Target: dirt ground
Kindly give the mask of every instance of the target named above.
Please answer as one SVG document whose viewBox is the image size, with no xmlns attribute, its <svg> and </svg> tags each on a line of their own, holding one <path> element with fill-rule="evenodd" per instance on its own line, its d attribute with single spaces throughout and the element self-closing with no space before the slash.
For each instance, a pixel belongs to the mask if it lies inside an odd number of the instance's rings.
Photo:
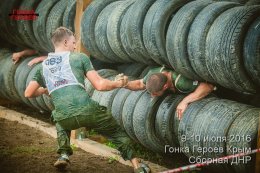
<svg viewBox="0 0 260 173">
<path fill-rule="evenodd" d="M 50 136 L 42 132 L 30 127 L 14 122 L 3 119 L 0 118 L 0 173 L 41 173 L 39 172 L 47 173 L 56 173 L 61 172 L 54 167 L 53 164 L 56 160 L 58 158 L 58 154 L 56 154 L 56 140 Z M 133 172 L 131 167 L 123 165 L 117 162 L 109 163 L 109 159 L 90 154 L 78 148 L 74 152 L 74 154 L 70 158 L 71 166 L 63 172 L 70 173 L 101 173 L 105 172 L 114 173 L 128 173 Z"/>
<path fill-rule="evenodd" d="M 56 173 L 60 172 L 53 167 L 53 163 L 57 160 L 58 156 L 56 153 L 56 140 L 46 134 L 29 127 L 19 124 L 16 122 L 10 122 L 1 118 L 0 120 L 0 173 L 36 173 L 41 172 Z M 109 159 L 100 157 L 86 152 L 78 148 L 70 158 L 71 164 L 69 169 L 62 172 L 69 173 L 79 173 L 83 172 L 100 173 L 106 172 L 115 173 L 133 172 L 132 168 L 115 162 L 109 164 Z M 144 148 L 142 148 L 139 157 L 143 159 L 160 165 L 169 169 L 177 168 L 178 167 L 189 164 L 188 159 L 181 153 L 168 156 L 169 155 L 159 155 Z M 50 124 L 54 124 L 50 120 L 50 113 L 46 112 L 42 113 L 25 105 L 6 100 L 0 98 L 0 105 L 10 109 L 30 116 Z M 203 171 L 192 171 L 190 173 L 203 173 Z"/>
</svg>

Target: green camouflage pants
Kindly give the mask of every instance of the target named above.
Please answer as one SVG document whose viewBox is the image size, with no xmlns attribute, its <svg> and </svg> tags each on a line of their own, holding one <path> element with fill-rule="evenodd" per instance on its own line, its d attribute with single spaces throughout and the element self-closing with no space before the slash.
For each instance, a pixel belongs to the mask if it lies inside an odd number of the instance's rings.
<svg viewBox="0 0 260 173">
<path fill-rule="evenodd" d="M 60 121 L 56 122 L 57 135 L 58 145 L 58 151 L 56 152 L 60 153 L 58 154 L 65 153 L 71 156 L 73 152 L 71 147 L 70 146 L 70 134 L 71 130 L 77 129 L 81 127 L 87 127 L 88 129 L 92 129 L 101 134 L 109 138 L 116 145 L 122 156 L 125 160 L 130 160 L 134 157 L 133 154 L 133 147 L 134 143 L 128 136 L 120 127 L 116 122 L 110 113 L 105 110 L 107 109 L 103 107 L 99 107 L 101 108 L 94 113 L 90 115 L 83 115 L 81 114 L 76 116 L 70 117 Z"/>
</svg>

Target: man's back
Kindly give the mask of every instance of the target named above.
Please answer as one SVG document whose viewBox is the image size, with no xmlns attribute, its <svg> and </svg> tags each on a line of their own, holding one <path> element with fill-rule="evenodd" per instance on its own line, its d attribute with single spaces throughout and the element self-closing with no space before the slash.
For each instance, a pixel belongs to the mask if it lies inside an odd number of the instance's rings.
<svg viewBox="0 0 260 173">
<path fill-rule="evenodd" d="M 91 100 L 85 90 L 84 85 L 85 74 L 90 70 L 94 70 L 87 56 L 83 54 L 77 53 L 63 52 L 61 53 L 50 53 L 47 59 L 43 62 L 43 66 L 42 73 L 44 81 L 39 81 L 40 77 L 37 81 L 41 83 L 44 82 L 48 89 L 53 101 L 55 108 L 53 112 L 53 116 L 55 120 L 61 120 L 73 115 L 74 116 L 82 113 L 86 114 L 90 113 L 95 110 L 97 103 Z"/>
</svg>

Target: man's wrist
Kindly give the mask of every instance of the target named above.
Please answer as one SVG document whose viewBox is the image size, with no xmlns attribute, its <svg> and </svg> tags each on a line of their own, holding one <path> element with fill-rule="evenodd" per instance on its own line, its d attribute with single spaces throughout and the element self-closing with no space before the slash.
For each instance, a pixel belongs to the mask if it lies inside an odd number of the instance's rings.
<svg viewBox="0 0 260 173">
<path fill-rule="evenodd" d="M 120 80 L 116 81 L 113 82 L 116 82 L 116 88 L 121 88 L 123 86 L 123 82 Z"/>
</svg>

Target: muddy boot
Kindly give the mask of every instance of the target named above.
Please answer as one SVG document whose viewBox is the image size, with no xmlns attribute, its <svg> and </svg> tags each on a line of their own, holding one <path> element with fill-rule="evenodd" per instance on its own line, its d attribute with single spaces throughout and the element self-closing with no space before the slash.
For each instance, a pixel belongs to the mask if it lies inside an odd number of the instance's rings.
<svg viewBox="0 0 260 173">
<path fill-rule="evenodd" d="M 64 169 L 68 166 L 70 165 L 69 157 L 65 154 L 62 154 L 60 158 L 54 163 L 54 166 L 59 169 Z"/>
<path fill-rule="evenodd" d="M 150 168 L 148 167 L 149 166 L 143 163 L 141 163 L 140 167 L 134 170 L 134 173 L 150 173 Z"/>
</svg>

